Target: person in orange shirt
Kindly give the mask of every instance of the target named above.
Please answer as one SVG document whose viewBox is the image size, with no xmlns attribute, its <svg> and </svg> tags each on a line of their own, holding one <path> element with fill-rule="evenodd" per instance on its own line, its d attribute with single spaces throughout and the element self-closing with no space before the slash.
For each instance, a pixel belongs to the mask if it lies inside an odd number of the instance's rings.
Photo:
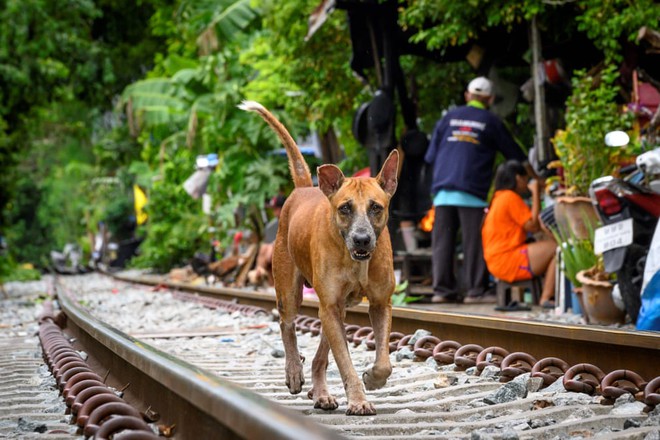
<svg viewBox="0 0 660 440">
<path fill-rule="evenodd" d="M 534 276 L 545 275 L 540 304 L 547 308 L 554 307 L 555 273 L 555 261 L 556 243 L 553 238 L 527 243 L 527 234 L 539 232 L 543 227 L 539 218 L 542 183 L 540 179 L 530 181 L 526 168 L 517 160 L 509 160 L 498 167 L 495 178 L 495 191 L 482 228 L 482 238 L 485 261 L 490 272 L 496 278 L 509 282 L 530 279 Z M 532 198 L 532 209 L 528 207 L 522 197 L 529 188 Z"/>
</svg>

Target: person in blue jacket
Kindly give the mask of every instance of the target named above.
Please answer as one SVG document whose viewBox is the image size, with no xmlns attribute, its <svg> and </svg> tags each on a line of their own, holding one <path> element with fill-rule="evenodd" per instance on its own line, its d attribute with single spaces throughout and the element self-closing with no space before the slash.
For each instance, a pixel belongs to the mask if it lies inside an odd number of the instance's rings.
<svg viewBox="0 0 660 440">
<path fill-rule="evenodd" d="M 432 191 L 435 214 L 432 236 L 432 271 L 434 295 L 432 299 L 433 303 L 459 302 L 463 301 L 454 272 L 454 261 L 457 235 L 460 228 L 462 241 L 464 285 L 466 289 L 465 303 L 495 303 L 497 298 L 489 288 L 488 270 L 484 261 L 481 237 L 481 227 L 487 202 L 488 191 L 491 185 L 496 154 L 500 152 L 508 159 L 515 159 L 524 162 L 528 161 L 526 155 L 512 137 L 500 119 L 488 110 L 494 99 L 492 82 L 484 77 L 477 77 L 470 82 L 464 95 L 467 104 L 450 110 L 437 122 L 424 160 L 433 167 Z"/>
</svg>

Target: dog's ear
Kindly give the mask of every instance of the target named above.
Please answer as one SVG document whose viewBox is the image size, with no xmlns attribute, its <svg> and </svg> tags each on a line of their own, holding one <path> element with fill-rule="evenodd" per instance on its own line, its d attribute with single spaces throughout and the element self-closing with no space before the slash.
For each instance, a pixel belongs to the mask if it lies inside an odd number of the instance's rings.
<svg viewBox="0 0 660 440">
<path fill-rule="evenodd" d="M 398 173 L 399 157 L 399 152 L 395 149 L 389 154 L 376 178 L 383 190 L 391 197 L 395 192 L 397 187 L 398 181 L 397 177 Z"/>
<path fill-rule="evenodd" d="M 319 187 L 324 194 L 329 197 L 339 190 L 344 181 L 344 176 L 341 170 L 337 166 L 330 164 L 325 164 L 317 168 Z"/>
</svg>

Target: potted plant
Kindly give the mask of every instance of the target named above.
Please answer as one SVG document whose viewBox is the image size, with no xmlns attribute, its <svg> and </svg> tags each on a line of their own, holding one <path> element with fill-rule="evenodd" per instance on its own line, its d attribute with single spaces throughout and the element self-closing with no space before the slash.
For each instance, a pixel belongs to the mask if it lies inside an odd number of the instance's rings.
<svg viewBox="0 0 660 440">
<path fill-rule="evenodd" d="M 588 235 L 588 229 L 584 222 L 586 220 L 593 227 L 597 220 L 597 215 L 587 195 L 591 182 L 599 177 L 615 173 L 629 154 L 631 147 L 623 148 L 608 148 L 604 142 L 605 133 L 615 130 L 631 131 L 634 116 L 630 113 L 623 113 L 615 101 L 620 89 L 615 83 L 618 76 L 615 66 L 611 65 L 604 68 L 596 75 L 583 71 L 577 71 L 572 79 L 572 93 L 567 101 L 565 117 L 566 129 L 557 131 L 552 141 L 559 159 L 550 166 L 560 167 L 565 191 L 564 196 L 558 197 L 555 207 L 555 215 L 558 224 L 571 229 L 579 239 L 585 239 Z"/>
<path fill-rule="evenodd" d="M 611 295 L 613 286 L 610 280 L 610 275 L 604 271 L 602 257 L 595 254 L 593 244 L 593 228 L 587 224 L 587 238 L 579 238 L 572 230 L 560 228 L 559 231 L 553 230 L 556 241 L 560 244 L 565 276 L 569 279 L 579 300 L 583 315 L 588 323 L 606 325 L 624 322 L 625 312 L 615 305 Z"/>
<path fill-rule="evenodd" d="M 613 324 L 623 324 L 625 321 L 625 311 L 617 307 L 612 298 L 612 292 L 613 286 L 609 278 L 610 276 L 602 269 L 602 258 L 594 267 L 577 272 L 576 277 L 577 281 L 581 283 L 582 287 L 582 303 L 589 318 L 589 323 L 606 325 Z"/>
</svg>

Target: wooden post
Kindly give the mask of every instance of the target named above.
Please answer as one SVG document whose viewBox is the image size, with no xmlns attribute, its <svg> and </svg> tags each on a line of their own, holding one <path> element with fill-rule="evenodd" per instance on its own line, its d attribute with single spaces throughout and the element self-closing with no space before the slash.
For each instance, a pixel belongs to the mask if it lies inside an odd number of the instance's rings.
<svg viewBox="0 0 660 440">
<path fill-rule="evenodd" d="M 534 90 L 534 109 L 536 133 L 535 140 L 535 144 L 537 147 L 537 156 L 539 164 L 544 164 L 550 155 L 547 150 L 549 137 L 547 132 L 548 130 L 546 118 L 545 97 L 543 83 L 539 77 L 539 71 L 541 60 L 541 41 L 537 23 L 537 17 L 533 16 L 531 23 L 530 38 L 530 43 L 532 51 L 532 64 L 531 68 Z"/>
</svg>

